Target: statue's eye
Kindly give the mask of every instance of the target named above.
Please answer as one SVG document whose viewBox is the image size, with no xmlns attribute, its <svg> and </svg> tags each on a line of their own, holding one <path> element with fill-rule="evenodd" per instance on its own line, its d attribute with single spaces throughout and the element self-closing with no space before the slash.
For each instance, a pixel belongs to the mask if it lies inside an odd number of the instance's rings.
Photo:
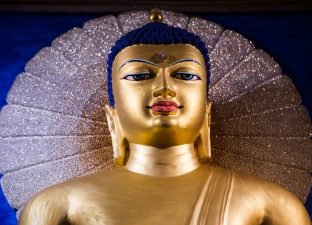
<svg viewBox="0 0 312 225">
<path fill-rule="evenodd" d="M 153 74 L 149 72 L 142 72 L 144 73 L 140 73 L 132 74 L 128 75 L 123 78 L 124 79 L 132 81 L 138 81 L 150 79 L 153 77 Z"/>
<path fill-rule="evenodd" d="M 175 73 L 171 76 L 178 79 L 190 81 L 201 80 L 201 79 L 198 75 L 190 73 L 184 72 L 179 72 Z"/>
</svg>

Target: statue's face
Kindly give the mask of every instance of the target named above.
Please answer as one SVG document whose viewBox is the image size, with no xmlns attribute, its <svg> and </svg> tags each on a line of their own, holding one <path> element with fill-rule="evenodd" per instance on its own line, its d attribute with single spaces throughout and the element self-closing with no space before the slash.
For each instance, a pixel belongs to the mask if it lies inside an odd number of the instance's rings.
<svg viewBox="0 0 312 225">
<path fill-rule="evenodd" d="M 115 110 L 121 126 L 122 131 L 129 143 L 133 143 L 159 147 L 167 147 L 190 143 L 194 142 L 198 136 L 203 124 L 206 110 L 206 71 L 204 59 L 199 51 L 194 46 L 184 44 L 178 45 L 137 45 L 128 47 L 122 50 L 116 57 L 113 64 L 112 77 L 113 91 L 115 102 Z"/>
</svg>

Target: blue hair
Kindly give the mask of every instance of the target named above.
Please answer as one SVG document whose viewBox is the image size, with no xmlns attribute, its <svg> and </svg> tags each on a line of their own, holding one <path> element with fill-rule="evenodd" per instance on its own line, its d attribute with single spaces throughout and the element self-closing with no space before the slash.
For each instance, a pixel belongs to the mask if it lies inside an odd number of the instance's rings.
<svg viewBox="0 0 312 225">
<path fill-rule="evenodd" d="M 111 49 L 111 50 L 108 56 L 107 64 L 108 88 L 109 102 L 112 107 L 115 105 L 114 98 L 112 87 L 112 68 L 113 62 L 118 53 L 128 46 L 136 45 L 141 44 L 163 44 L 167 45 L 172 44 L 188 44 L 192 45 L 198 49 L 201 53 L 204 59 L 205 63 L 207 78 L 207 95 L 208 93 L 208 88 L 210 81 L 210 67 L 209 60 L 208 51 L 204 43 L 200 38 L 200 37 L 184 29 L 173 27 L 160 22 L 152 22 L 142 27 L 134 30 L 127 33 L 120 38 Z"/>
</svg>

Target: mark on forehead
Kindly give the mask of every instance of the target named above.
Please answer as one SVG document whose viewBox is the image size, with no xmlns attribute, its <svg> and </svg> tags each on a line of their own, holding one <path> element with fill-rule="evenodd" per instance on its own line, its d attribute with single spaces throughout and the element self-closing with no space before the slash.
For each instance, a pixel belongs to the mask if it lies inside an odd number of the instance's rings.
<svg viewBox="0 0 312 225">
<path fill-rule="evenodd" d="M 169 55 L 167 53 L 163 52 L 159 52 L 155 54 L 151 57 L 151 61 L 152 61 L 158 64 L 161 63 L 167 62 L 169 59 Z"/>
</svg>

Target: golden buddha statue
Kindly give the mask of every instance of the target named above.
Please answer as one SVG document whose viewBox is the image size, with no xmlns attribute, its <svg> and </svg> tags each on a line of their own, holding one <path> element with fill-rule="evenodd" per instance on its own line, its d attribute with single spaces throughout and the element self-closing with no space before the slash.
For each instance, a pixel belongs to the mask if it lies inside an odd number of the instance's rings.
<svg viewBox="0 0 312 225">
<path fill-rule="evenodd" d="M 112 75 L 109 81 L 110 105 L 106 105 L 106 113 L 117 163 L 126 166 L 110 171 L 101 172 L 67 181 L 47 188 L 32 198 L 23 210 L 19 221 L 21 225 L 50 225 L 73 224 L 78 225 L 121 224 L 156 225 L 162 224 L 187 225 L 238 225 L 271 224 L 277 225 L 288 224 L 309 225 L 310 219 L 302 204 L 294 195 L 275 184 L 250 176 L 215 167 L 209 164 L 210 152 L 209 127 L 211 106 L 206 99 L 209 76 L 209 67 L 206 50 L 198 37 L 183 30 L 167 26 L 159 22 L 153 22 L 122 37 L 112 50 L 108 64 L 108 73 Z M 127 43 L 129 35 L 141 43 Z M 143 30 L 147 41 L 142 40 L 138 33 Z M 179 41 L 173 40 L 168 34 L 172 35 Z M 150 41 L 149 36 L 158 39 Z M 165 39 L 158 43 L 159 38 Z"/>
</svg>

